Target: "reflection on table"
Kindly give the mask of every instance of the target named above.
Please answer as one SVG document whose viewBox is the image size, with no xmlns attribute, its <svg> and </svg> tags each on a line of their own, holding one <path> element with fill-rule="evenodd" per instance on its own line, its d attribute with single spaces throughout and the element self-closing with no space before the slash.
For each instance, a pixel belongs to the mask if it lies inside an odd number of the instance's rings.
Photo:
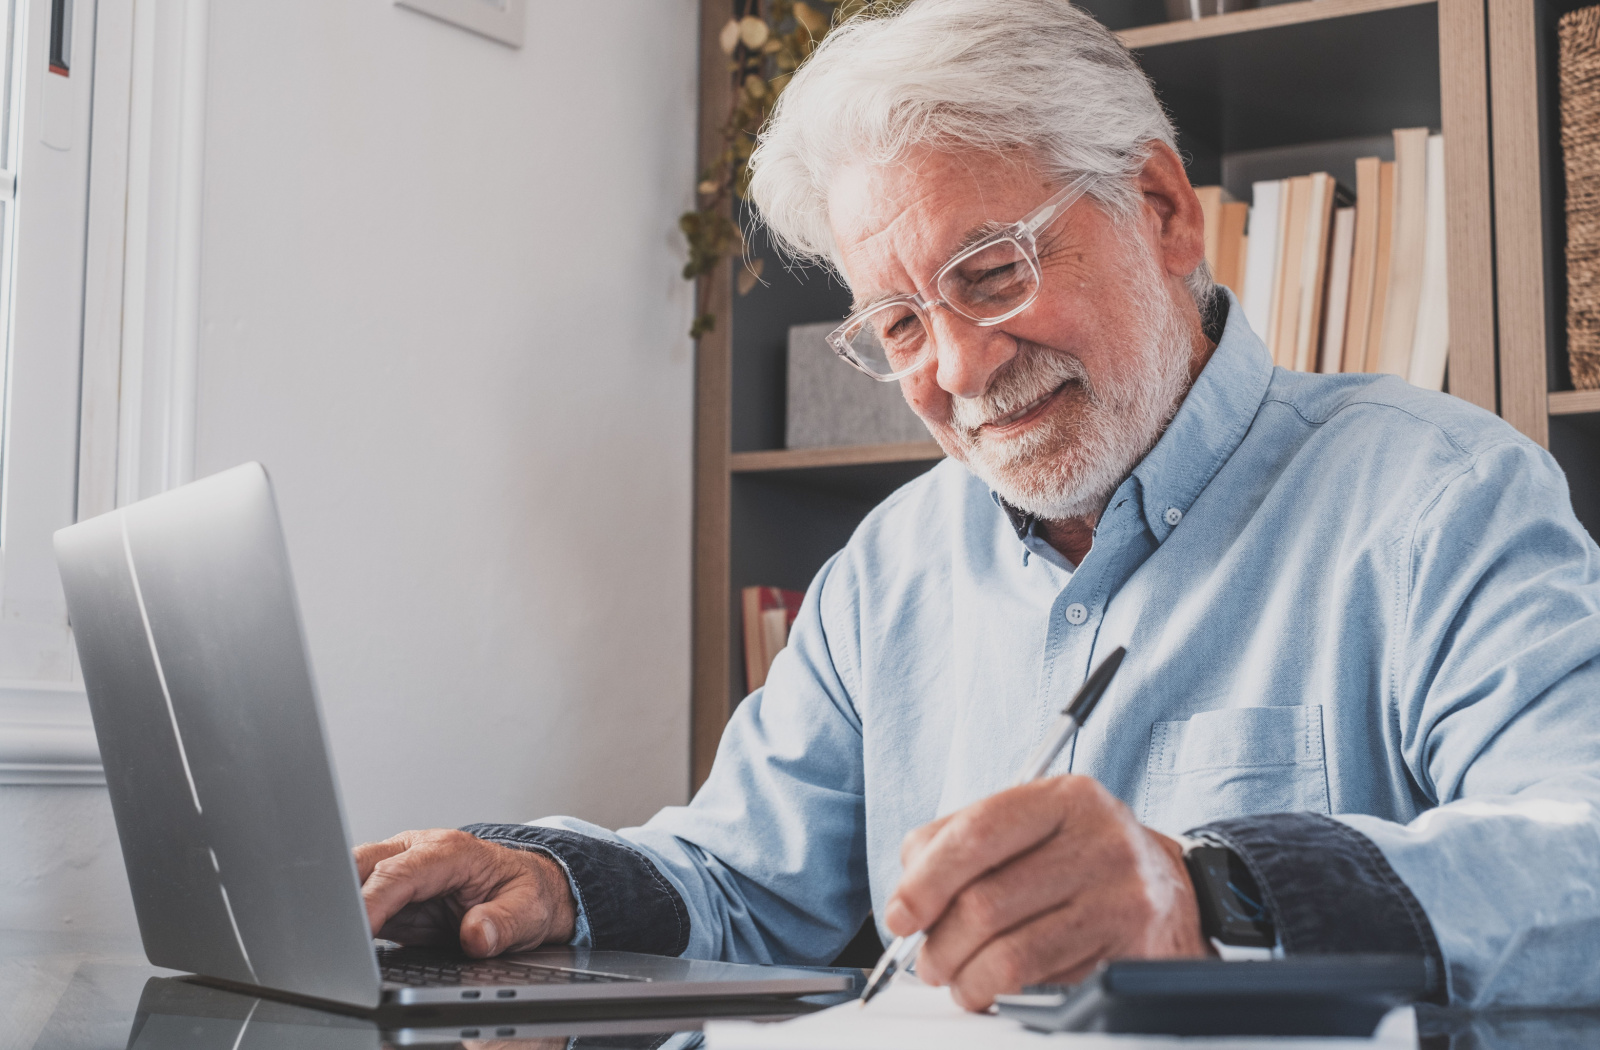
<svg viewBox="0 0 1600 1050">
<path fill-rule="evenodd" d="M 363 1018 L 204 985 L 155 969 L 132 954 L 29 952 L 24 942 L 0 945 L 0 1047 L 39 1050 L 365 1050 L 413 1045 L 481 1047 L 684 1050 L 701 1045 L 700 1026 L 710 1016 L 779 1017 L 817 1008 L 817 1003 L 760 1002 L 679 1004 L 670 1012 L 661 1004 L 607 1005 L 599 1016 L 594 1007 L 508 1007 L 498 1014 L 452 1008 Z M 1520 1012 L 1478 1016 L 1421 1007 L 1418 1018 L 1421 1046 L 1429 1050 L 1563 1050 L 1600 1046 L 1600 1012 Z"/>
</svg>

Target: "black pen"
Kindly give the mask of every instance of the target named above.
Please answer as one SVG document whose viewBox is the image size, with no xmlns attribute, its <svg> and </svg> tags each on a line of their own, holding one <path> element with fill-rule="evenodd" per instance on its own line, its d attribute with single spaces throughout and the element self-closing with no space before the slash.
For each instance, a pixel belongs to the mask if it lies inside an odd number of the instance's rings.
<svg viewBox="0 0 1600 1050">
<path fill-rule="evenodd" d="M 1125 647 L 1118 647 L 1101 662 L 1060 715 L 1051 730 L 1029 756 L 1013 783 L 1014 788 L 1042 777 L 1059 754 L 1075 736 L 1108 686 L 1126 654 Z M 860 1000 L 863 1006 L 885 986 L 892 975 L 906 966 L 920 948 L 925 939 L 925 932 L 919 931 L 911 935 L 897 938 L 885 952 L 870 976 Z"/>
</svg>

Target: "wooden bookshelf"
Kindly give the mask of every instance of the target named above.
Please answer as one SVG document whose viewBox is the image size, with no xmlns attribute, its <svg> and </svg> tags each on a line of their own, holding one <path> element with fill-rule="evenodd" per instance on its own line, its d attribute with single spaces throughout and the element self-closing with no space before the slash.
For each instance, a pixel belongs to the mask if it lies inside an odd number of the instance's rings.
<svg viewBox="0 0 1600 1050">
<path fill-rule="evenodd" d="M 1394 128 L 1425 125 L 1445 133 L 1451 342 L 1448 384 L 1451 393 L 1493 411 L 1497 410 L 1489 138 L 1484 13 L 1481 0 L 1303 0 L 1203 19 L 1124 30 L 1118 36 L 1137 53 L 1176 123 L 1194 182 L 1223 182 L 1237 199 L 1248 199 L 1249 182 L 1230 178 L 1228 158 L 1272 149 L 1283 153 L 1279 170 L 1256 170 L 1253 178 L 1278 178 L 1323 169 L 1353 187 L 1354 157 L 1389 148 L 1384 140 Z"/>
<path fill-rule="evenodd" d="M 933 441 L 874 445 L 844 446 L 824 448 L 783 449 L 733 453 L 730 457 L 730 470 L 735 473 L 750 473 L 797 470 L 827 467 L 870 465 L 938 460 L 944 457 L 944 451 Z"/>
<path fill-rule="evenodd" d="M 1485 0 L 1305 0 L 1194 21 L 1125 28 L 1118 35 L 1139 57 L 1179 129 L 1181 146 L 1196 185 L 1329 171 L 1353 184 L 1354 157 L 1380 151 L 1393 128 L 1425 125 L 1445 133 L 1450 256 L 1451 348 L 1448 383 L 1452 393 L 1494 410 L 1498 407 L 1491 193 Z M 737 588 L 750 583 L 802 588 L 874 504 L 940 460 L 933 443 L 827 449 L 783 449 L 784 336 L 789 325 L 843 317 L 849 296 L 822 273 L 791 274 L 773 258 L 766 263 L 767 284 L 737 298 L 725 273 L 714 291 L 719 327 L 700 341 L 697 369 L 696 506 L 692 771 L 696 787 L 708 772 L 724 723 L 741 696 Z M 728 104 L 727 75 L 715 37 L 732 12 L 731 0 L 702 0 L 701 156 L 711 149 Z M 757 258 L 771 255 L 759 236 L 750 246 Z"/>
<path fill-rule="evenodd" d="M 1560 329 L 1547 326 L 1547 308 L 1555 293 L 1547 276 L 1547 212 L 1560 208 L 1545 189 L 1546 92 L 1540 82 L 1543 13 L 1537 0 L 1487 0 L 1492 67 L 1492 110 L 1495 127 L 1494 143 L 1496 254 L 1498 280 L 1501 404 L 1503 418 L 1542 445 L 1549 445 L 1549 355 L 1559 350 L 1549 345 Z"/>
<path fill-rule="evenodd" d="M 1117 35 L 1132 50 L 1215 37 L 1232 36 L 1257 30 L 1299 25 L 1389 9 L 1430 4 L 1434 0 L 1300 0 L 1296 2 L 1232 12 L 1203 19 L 1160 23 L 1123 30 Z"/>
<path fill-rule="evenodd" d="M 1583 0 L 1486 0 L 1488 13 L 1494 184 L 1494 222 L 1497 280 L 1500 404 L 1502 417 L 1551 451 L 1566 473 L 1576 513 L 1593 534 L 1600 530 L 1600 391 L 1572 390 L 1566 351 L 1565 181 L 1560 139 L 1558 76 L 1558 19 L 1565 13 L 1589 5 Z"/>
<path fill-rule="evenodd" d="M 1555 416 L 1600 413 L 1600 390 L 1568 390 L 1548 393 L 1548 415 Z"/>
</svg>

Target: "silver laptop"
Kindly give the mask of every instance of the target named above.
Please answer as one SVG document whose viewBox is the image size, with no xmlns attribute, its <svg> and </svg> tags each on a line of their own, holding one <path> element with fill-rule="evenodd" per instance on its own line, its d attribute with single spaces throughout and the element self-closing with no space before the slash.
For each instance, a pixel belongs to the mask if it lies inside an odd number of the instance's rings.
<svg viewBox="0 0 1600 1050">
<path fill-rule="evenodd" d="M 301 627 L 294 587 L 271 486 L 265 469 L 253 462 L 59 531 L 56 552 L 145 951 L 151 963 L 219 981 L 371 1009 L 384 1005 L 669 999 L 817 994 L 846 990 L 852 981 L 843 974 L 560 947 L 475 962 L 450 954 L 412 950 L 379 951 L 370 937 Z"/>
</svg>

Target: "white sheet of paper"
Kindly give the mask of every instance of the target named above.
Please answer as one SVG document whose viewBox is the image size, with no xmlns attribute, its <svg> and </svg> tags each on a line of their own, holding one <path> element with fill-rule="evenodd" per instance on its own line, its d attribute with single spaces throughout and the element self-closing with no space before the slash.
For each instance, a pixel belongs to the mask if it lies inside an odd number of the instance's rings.
<svg viewBox="0 0 1600 1050">
<path fill-rule="evenodd" d="M 863 1009 L 854 1001 L 785 1022 L 708 1021 L 704 1028 L 707 1050 L 943 1050 L 947 1048 L 982 1048 L 986 1050 L 1034 1050 L 1047 1046 L 1125 1050 L 1140 1047 L 1260 1050 L 1269 1042 L 1260 1038 L 1198 1038 L 1033 1032 L 1004 1017 L 966 1012 L 954 1004 L 946 988 L 930 988 L 911 976 L 900 977 Z M 1270 1041 L 1271 1047 L 1311 1050 L 1408 1050 L 1417 1046 L 1414 1012 L 1408 1008 L 1394 1011 L 1382 1023 L 1372 1039 L 1299 1038 Z"/>
</svg>

